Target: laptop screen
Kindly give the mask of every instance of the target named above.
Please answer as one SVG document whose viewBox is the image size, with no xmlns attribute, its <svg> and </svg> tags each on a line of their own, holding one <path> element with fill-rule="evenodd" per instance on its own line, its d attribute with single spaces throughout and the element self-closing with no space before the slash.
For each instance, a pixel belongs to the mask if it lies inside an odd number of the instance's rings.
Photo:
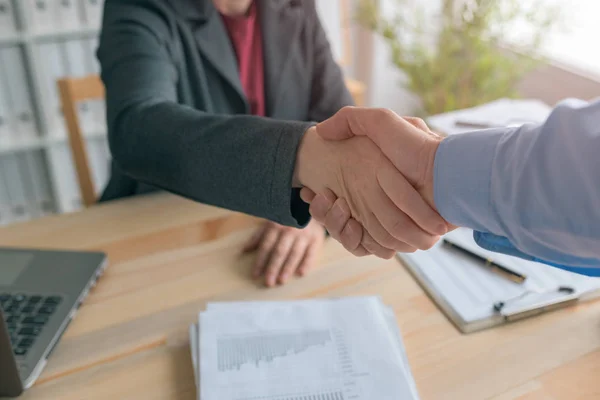
<svg viewBox="0 0 600 400">
<path fill-rule="evenodd" d="M 33 254 L 17 252 L 0 252 L 0 286 L 9 286 L 16 282 L 16 281 L 21 274 L 25 270 L 32 260 L 34 256 Z"/>
</svg>

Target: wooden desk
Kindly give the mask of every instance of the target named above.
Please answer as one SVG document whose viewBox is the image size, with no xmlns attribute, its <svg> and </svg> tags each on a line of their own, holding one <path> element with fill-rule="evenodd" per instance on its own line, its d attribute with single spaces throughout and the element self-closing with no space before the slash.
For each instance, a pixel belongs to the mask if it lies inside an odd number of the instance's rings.
<svg viewBox="0 0 600 400">
<path fill-rule="evenodd" d="M 208 301 L 263 299 L 293 299 L 328 296 L 379 295 L 395 310 L 422 399 L 600 399 L 600 303 L 579 306 L 500 328 L 466 336 L 459 334 L 396 260 L 386 261 L 370 258 L 354 258 L 332 241 L 326 245 L 322 258 L 322 266 L 303 279 L 294 280 L 286 286 L 268 290 L 248 279 L 251 257 L 241 257 L 239 250 L 258 222 L 251 218 L 200 205 L 169 195 L 154 195 L 95 207 L 80 213 L 53 217 L 0 229 L 0 245 L 79 249 L 102 249 L 108 252 L 111 263 L 106 273 L 83 306 L 51 358 L 41 378 L 22 398 L 27 399 L 195 399 L 195 389 L 186 331 Z"/>
</svg>

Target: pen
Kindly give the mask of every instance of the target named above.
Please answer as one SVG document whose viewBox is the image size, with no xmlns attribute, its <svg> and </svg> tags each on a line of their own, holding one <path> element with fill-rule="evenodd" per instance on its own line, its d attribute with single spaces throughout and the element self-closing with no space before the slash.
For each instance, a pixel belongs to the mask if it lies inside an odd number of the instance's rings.
<svg viewBox="0 0 600 400">
<path fill-rule="evenodd" d="M 490 258 L 486 258 L 476 254 L 456 244 L 444 239 L 444 243 L 456 249 L 462 253 L 480 262 L 491 271 L 512 281 L 520 284 L 524 282 L 527 278 L 526 276 L 518 272 L 514 271 L 495 262 Z"/>
</svg>

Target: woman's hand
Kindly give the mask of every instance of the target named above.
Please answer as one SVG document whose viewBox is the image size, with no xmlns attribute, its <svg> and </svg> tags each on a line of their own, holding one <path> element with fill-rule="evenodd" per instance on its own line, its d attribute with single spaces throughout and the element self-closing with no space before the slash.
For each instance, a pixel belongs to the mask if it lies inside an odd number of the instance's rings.
<svg viewBox="0 0 600 400">
<path fill-rule="evenodd" d="M 277 284 L 285 284 L 293 274 L 302 276 L 315 266 L 319 252 L 325 240 L 325 230 L 317 221 L 313 220 L 303 229 L 288 227 L 267 221 L 263 225 L 244 247 L 244 253 L 257 251 L 257 255 L 252 272 L 253 278 L 264 277 L 266 286 L 271 287 Z"/>
</svg>

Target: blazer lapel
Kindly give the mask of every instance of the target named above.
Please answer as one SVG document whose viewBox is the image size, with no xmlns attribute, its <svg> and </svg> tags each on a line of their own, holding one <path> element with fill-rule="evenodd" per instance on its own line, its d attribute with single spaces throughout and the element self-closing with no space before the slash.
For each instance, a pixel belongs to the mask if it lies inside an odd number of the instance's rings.
<svg viewBox="0 0 600 400">
<path fill-rule="evenodd" d="M 259 14 L 262 31 L 265 72 L 265 91 L 267 106 L 267 115 L 273 115 L 277 107 L 290 58 L 299 33 L 302 21 L 302 11 L 297 0 L 256 0 L 259 7 Z"/>
<path fill-rule="evenodd" d="M 249 112 L 249 105 L 243 90 L 239 76 L 237 59 L 227 31 L 219 14 L 212 4 L 212 1 L 208 0 L 200 3 L 197 7 L 201 7 L 199 12 L 198 25 L 194 32 L 195 38 L 201 52 L 217 71 L 237 93 L 246 106 L 246 111 Z M 176 0 L 179 1 L 191 1 L 189 0 Z"/>
</svg>

